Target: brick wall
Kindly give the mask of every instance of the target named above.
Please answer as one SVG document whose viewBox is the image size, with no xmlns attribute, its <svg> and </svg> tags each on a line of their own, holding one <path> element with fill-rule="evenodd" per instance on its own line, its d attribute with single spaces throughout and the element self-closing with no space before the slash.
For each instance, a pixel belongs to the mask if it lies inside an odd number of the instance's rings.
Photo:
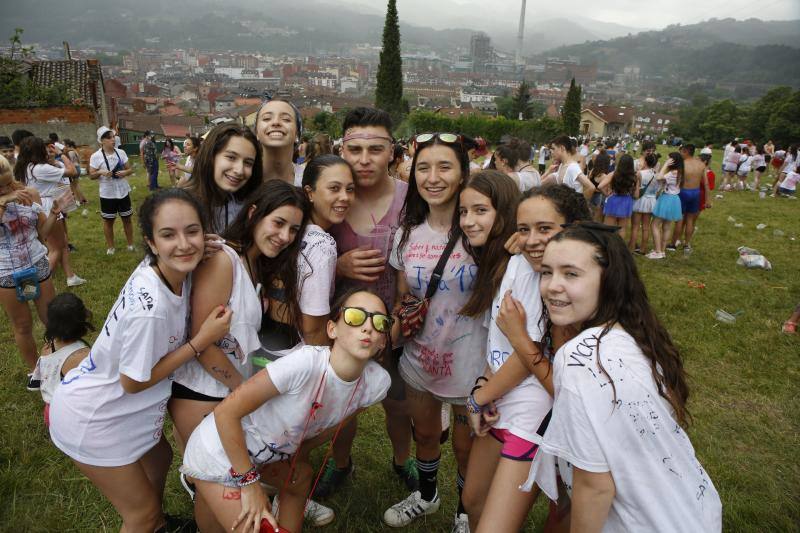
<svg viewBox="0 0 800 533">
<path fill-rule="evenodd" d="M 10 136 L 11 132 L 17 129 L 26 129 L 38 136 L 45 138 L 52 132 L 57 133 L 60 138 L 69 138 L 73 140 L 79 145 L 97 146 L 96 131 L 99 126 L 96 120 L 95 112 L 90 107 L 66 106 L 48 107 L 22 109 L 0 109 L 0 135 Z"/>
</svg>

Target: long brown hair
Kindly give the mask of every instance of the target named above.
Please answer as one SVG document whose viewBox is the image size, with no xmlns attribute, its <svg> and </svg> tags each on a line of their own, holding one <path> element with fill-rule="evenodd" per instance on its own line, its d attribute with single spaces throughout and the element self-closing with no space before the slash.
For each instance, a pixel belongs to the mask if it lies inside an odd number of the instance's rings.
<svg viewBox="0 0 800 533">
<path fill-rule="evenodd" d="M 254 145 L 255 151 L 255 158 L 251 176 L 241 189 L 232 195 L 234 199 L 240 202 L 247 198 L 260 187 L 263 181 L 263 170 L 261 148 L 256 136 L 249 128 L 233 123 L 224 123 L 213 128 L 201 145 L 196 153 L 192 170 L 192 179 L 187 189 L 198 201 L 202 207 L 204 217 L 208 222 L 211 232 L 220 233 L 224 231 L 225 227 L 216 227 L 216 211 L 224 206 L 229 199 L 229 195 L 219 189 L 214 180 L 214 162 L 216 155 L 224 149 L 232 137 L 242 137 Z"/>
<path fill-rule="evenodd" d="M 291 206 L 299 208 L 303 214 L 303 220 L 294 241 L 273 258 L 260 254 L 254 266 L 254 275 L 266 292 L 277 283 L 283 284 L 288 323 L 301 331 L 301 314 L 299 306 L 300 289 L 302 280 L 298 280 L 299 262 L 302 239 L 310 214 L 309 204 L 305 196 L 299 188 L 279 180 L 269 180 L 247 200 L 236 218 L 226 230 L 223 236 L 238 252 L 244 254 L 254 243 L 253 235 L 257 226 L 265 217 L 282 206 Z"/>
<path fill-rule="evenodd" d="M 516 230 L 516 213 L 521 195 L 515 182 L 505 174 L 496 170 L 486 170 L 471 174 L 464 188 L 471 188 L 490 199 L 492 206 L 497 213 L 489 235 L 484 246 L 476 249 L 471 246 L 466 236 L 461 236 L 464 247 L 473 258 L 478 268 L 477 276 L 469 299 L 459 313 L 466 316 L 475 317 L 483 313 L 491 307 L 494 298 L 501 285 L 510 256 L 505 247 L 506 242 Z"/>
<path fill-rule="evenodd" d="M 582 324 L 580 328 L 604 327 L 597 341 L 598 352 L 601 340 L 617 323 L 633 338 L 645 357 L 650 363 L 652 375 L 660 395 L 670 403 L 680 424 L 686 424 L 690 416 L 686 406 L 689 392 L 681 356 L 666 329 L 658 319 L 649 302 L 645 286 L 639 275 L 633 258 L 620 236 L 614 231 L 594 229 L 591 225 L 575 224 L 553 236 L 552 241 L 574 240 L 587 243 L 597 250 L 593 257 L 602 269 L 598 301 L 598 307 L 593 316 Z M 598 356 L 597 361 L 602 372 L 611 379 Z M 612 386 L 616 399 L 616 390 L 612 381 Z"/>
</svg>

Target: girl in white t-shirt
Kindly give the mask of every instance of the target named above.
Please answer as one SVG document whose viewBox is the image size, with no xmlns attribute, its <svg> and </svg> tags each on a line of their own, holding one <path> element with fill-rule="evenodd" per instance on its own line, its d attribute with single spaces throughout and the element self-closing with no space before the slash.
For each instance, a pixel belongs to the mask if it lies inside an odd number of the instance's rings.
<svg viewBox="0 0 800 533">
<path fill-rule="evenodd" d="M 783 164 L 778 173 L 773 184 L 771 196 L 775 196 L 781 183 L 784 181 L 788 173 L 792 171 L 797 165 L 799 154 L 798 150 L 800 145 L 795 144 L 790 146 L 786 152 L 783 160 Z"/>
<path fill-rule="evenodd" d="M 60 161 L 55 161 L 53 154 L 48 153 L 48 147 L 42 139 L 35 137 L 28 137 L 21 142 L 20 150 L 14 170 L 16 180 L 37 190 L 41 198 L 41 204 L 45 217 L 49 214 L 55 200 L 70 190 L 69 177 L 76 177 L 76 170 L 69 158 L 64 158 Z M 68 286 L 79 286 L 87 281 L 75 273 L 71 266 L 66 231 L 65 220 L 62 215 L 53 227 L 47 239 L 49 267 L 52 273 L 59 264 L 64 272 Z"/>
<path fill-rule="evenodd" d="M 192 169 L 192 176 L 187 189 L 197 200 L 202 207 L 204 216 L 208 223 L 211 234 L 206 236 L 207 246 L 218 251 L 219 245 L 215 242 L 237 216 L 247 198 L 261 187 L 263 181 L 261 146 L 250 128 L 233 123 L 224 123 L 213 128 L 201 145 Z"/>
<path fill-rule="evenodd" d="M 550 180 L 558 184 L 563 184 L 568 186 L 588 199 L 592 196 L 596 189 L 595 185 L 591 182 L 583 172 L 579 163 L 580 155 L 576 153 L 577 141 L 566 135 L 560 135 L 551 142 L 553 158 L 558 165 L 557 169 L 552 166 L 544 175 L 543 184 Z"/>
<path fill-rule="evenodd" d="M 657 193 L 660 185 L 656 177 L 656 167 L 658 160 L 654 152 L 645 154 L 642 164 L 636 174 L 636 187 L 639 191 L 638 196 L 634 203 L 633 208 L 631 231 L 629 246 L 635 253 L 640 254 L 649 246 L 651 231 L 651 216 L 657 200 Z M 640 244 L 639 240 L 640 229 L 642 237 Z"/>
<path fill-rule="evenodd" d="M 205 501 L 213 512 L 213 517 L 197 517 L 201 531 L 225 530 L 254 531 L 277 528 L 277 522 L 287 531 L 301 531 L 304 508 L 313 478 L 308 455 L 311 449 L 335 437 L 342 427 L 364 409 L 378 402 L 385 396 L 390 384 L 389 373 L 371 359 L 385 347 L 392 325 L 384 304 L 378 296 L 365 290 L 354 290 L 342 296 L 333 307 L 331 320 L 327 321 L 326 332 L 333 343 L 331 347 L 301 346 L 269 365 L 244 383 L 221 403 L 197 428 L 188 442 L 181 471 L 193 479 L 197 487 L 197 499 Z M 279 489 L 280 513 L 271 508 L 263 488 L 258 482 L 260 478 Z"/>
<path fill-rule="evenodd" d="M 591 218 L 585 198 L 566 186 L 550 185 L 533 189 L 525 194 L 516 212 L 517 246 L 521 253 L 510 258 L 500 285 L 494 292 L 487 318 L 489 331 L 486 352 L 486 371 L 477 380 L 469 403 L 473 406 L 470 421 L 476 436 L 471 452 L 464 495 L 465 505 L 469 514 L 471 531 L 518 531 L 538 493 L 519 492 L 518 487 L 526 479 L 531 461 L 535 455 L 547 422 L 552 402 L 552 374 L 549 361 L 552 351 L 577 332 L 549 325 L 542 318 L 542 306 L 538 284 L 542 253 L 548 241 L 561 230 L 561 225 Z"/>
<path fill-rule="evenodd" d="M 49 427 L 49 411 L 52 398 L 64 375 L 79 364 L 89 354 L 89 345 L 82 339 L 95 328 L 90 324 L 91 314 L 80 298 L 70 292 L 58 294 L 47 307 L 47 324 L 44 337 L 46 341 L 36 365 L 33 378 L 40 381 L 40 391 L 44 404 L 44 424 Z"/>
<path fill-rule="evenodd" d="M 458 468 L 458 488 L 462 487 L 471 441 L 464 403 L 476 376 L 483 372 L 486 331 L 482 320 L 460 314 L 475 288 L 477 266 L 464 247 L 458 224 L 457 202 L 465 180 L 469 177 L 469 164 L 466 149 L 457 134 L 418 134 L 414 141 L 417 145 L 400 225 L 388 263 L 397 271 L 397 301 L 401 302 L 406 294 L 423 299 L 434 270 L 449 242 L 454 238 L 452 250 L 444 266 L 437 290 L 430 300 L 424 323 L 412 337 L 406 339 L 398 370 L 406 384 L 407 400 L 415 430 L 416 460 L 419 476 L 419 489 L 384 513 L 383 521 L 394 527 L 404 526 L 420 516 L 436 512 L 440 504 L 437 487 L 440 447 L 442 402 L 451 405 L 455 414 L 452 442 Z M 456 520 L 465 512 L 460 502 Z"/>
<path fill-rule="evenodd" d="M 571 496 L 570 524 L 573 530 L 721 532 L 721 503 L 716 489 L 700 463 L 682 425 L 686 424 L 688 388 L 680 354 L 652 309 L 632 257 L 613 227 L 580 223 L 557 234 L 547 246 L 543 257 L 540 289 L 552 324 L 574 326 L 583 331 L 557 351 L 553 364 L 554 404 L 552 418 L 532 467 L 527 489 L 535 481 L 551 498 L 555 498 L 555 465 Z"/>
<path fill-rule="evenodd" d="M 53 443 L 73 460 L 77 467 L 109 500 L 121 516 L 125 531 L 154 531 L 163 526 L 162 499 L 166 478 L 173 452 L 162 433 L 171 386 L 170 375 L 179 367 L 228 334 L 232 312 L 220 305 L 211 311 L 197 334 L 189 338 L 186 330 L 189 316 L 190 276 L 203 257 L 204 234 L 200 208 L 186 192 L 179 189 L 167 189 L 150 195 L 139 208 L 139 219 L 148 254 L 125 283 L 88 356 L 66 375 L 52 398 L 50 435 Z"/>
</svg>

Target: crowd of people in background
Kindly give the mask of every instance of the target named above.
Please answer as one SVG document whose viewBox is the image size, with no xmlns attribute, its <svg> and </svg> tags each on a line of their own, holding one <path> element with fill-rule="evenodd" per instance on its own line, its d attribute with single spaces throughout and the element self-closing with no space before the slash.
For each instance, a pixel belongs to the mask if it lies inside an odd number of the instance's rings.
<svg viewBox="0 0 800 533">
<path fill-rule="evenodd" d="M 174 449 L 163 433 L 164 418 L 172 418 L 174 446 L 181 452 L 180 480 L 194 503 L 194 518 L 200 531 L 300 531 L 304 520 L 320 526 L 332 522 L 336 513 L 322 502 L 353 477 L 359 413 L 380 402 L 392 451 L 385 466 L 409 496 L 386 504 L 383 523 L 400 528 L 441 508 L 440 484 L 455 486 L 453 532 L 519 531 L 541 492 L 551 501 L 546 531 L 575 529 L 721 531 L 721 500 L 686 436 L 688 388 L 681 355 L 651 307 L 633 258 L 636 253 L 657 261 L 679 247 L 690 255 L 698 215 L 713 204 L 712 147 L 683 144 L 661 161 L 651 139 L 589 139 L 560 135 L 537 148 L 525 140 L 505 136 L 497 146 L 456 132 L 431 132 L 395 140 L 390 115 L 376 108 L 355 108 L 345 116 L 341 140 L 322 133 L 304 137 L 301 114 L 291 102 L 274 98 L 262 104 L 252 128 L 232 123 L 214 126 L 204 138 L 167 139 L 159 152 L 153 132 L 145 133 L 138 148 L 150 193 L 137 209 L 145 257 L 128 278 L 102 325 L 74 293 L 56 294 L 50 274 L 60 266 L 70 288 L 85 283 L 70 267 L 69 214 L 87 202 L 79 177 L 97 180 L 106 255 L 116 254 L 114 223 L 120 217 L 127 251 L 135 253 L 130 159 L 111 127 L 97 129 L 97 150 L 82 164 L 75 142 L 18 131 L 0 142 L 0 295 L 28 374 L 27 388 L 41 391 L 51 440 L 116 508 L 126 531 L 164 531 L 173 519 L 163 514 L 163 498 Z M 719 193 L 747 190 L 793 198 L 800 175 L 797 148 L 734 140 L 725 144 Z M 440 459 L 448 439 L 456 463 L 455 477 L 439 479 Z M 45 345 L 40 353 L 33 337 L 31 302 L 45 327 Z M 160 159 L 168 172 L 169 186 L 159 186 Z M 98 337 L 91 346 L 82 339 L 97 326 Z M 321 446 L 326 451 L 320 465 L 310 453 Z"/>
</svg>

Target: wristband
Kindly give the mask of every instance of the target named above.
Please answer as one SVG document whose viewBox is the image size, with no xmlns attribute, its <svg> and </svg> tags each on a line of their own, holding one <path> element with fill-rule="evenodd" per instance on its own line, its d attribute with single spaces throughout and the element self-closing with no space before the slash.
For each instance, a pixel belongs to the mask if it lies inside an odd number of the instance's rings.
<svg viewBox="0 0 800 533">
<path fill-rule="evenodd" d="M 201 354 L 194 346 L 191 341 L 192 340 L 187 340 L 187 343 L 190 347 L 195 353 L 195 357 L 199 359 L 199 358 Z"/>
<path fill-rule="evenodd" d="M 260 480 L 260 474 L 254 465 L 248 471 L 243 474 L 240 474 L 235 471 L 233 467 L 229 468 L 229 473 L 238 487 L 244 487 L 252 484 Z"/>
<path fill-rule="evenodd" d="M 470 394 L 466 400 L 466 407 L 469 413 L 474 414 L 480 414 L 484 407 L 477 403 L 475 399 L 473 394 Z"/>
</svg>

